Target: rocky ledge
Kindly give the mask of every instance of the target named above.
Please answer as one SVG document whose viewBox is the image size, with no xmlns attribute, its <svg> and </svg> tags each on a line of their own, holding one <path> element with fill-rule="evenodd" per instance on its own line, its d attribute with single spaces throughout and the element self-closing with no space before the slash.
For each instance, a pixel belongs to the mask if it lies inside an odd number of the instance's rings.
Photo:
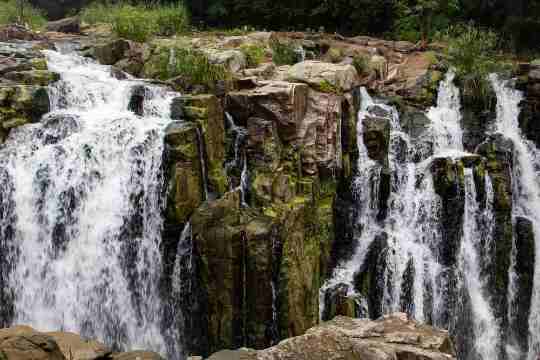
<svg viewBox="0 0 540 360">
<path fill-rule="evenodd" d="M 15 326 L 10 328 L 0 329 L 0 360 L 76 360 L 161 360 L 162 358 L 158 353 L 143 351 L 115 352 L 103 344 L 93 340 L 85 339 L 79 335 L 67 332 L 39 332 L 28 326 Z"/>
<path fill-rule="evenodd" d="M 304 335 L 285 340 L 273 347 L 264 350 L 256 351 L 248 349 L 242 349 L 234 351 L 227 350 L 221 351 L 211 356 L 208 360 L 283 360 L 287 359 L 306 360 L 348 359 L 377 360 L 445 360 L 456 359 L 454 349 L 447 332 L 423 325 L 408 319 L 406 314 L 399 313 L 383 317 L 375 321 L 338 316 L 333 320 L 311 329 Z M 202 359 L 198 357 L 191 357 L 190 360 Z"/>
</svg>

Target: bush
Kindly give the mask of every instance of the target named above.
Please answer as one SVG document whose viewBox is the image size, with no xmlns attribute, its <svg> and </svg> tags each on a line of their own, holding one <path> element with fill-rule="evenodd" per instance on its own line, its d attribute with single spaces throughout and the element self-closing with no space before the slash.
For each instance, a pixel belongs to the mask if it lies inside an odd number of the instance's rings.
<svg viewBox="0 0 540 360">
<path fill-rule="evenodd" d="M 362 75 L 368 73 L 369 71 L 369 60 L 366 56 L 360 55 L 356 55 L 353 59 L 352 65 L 354 66 L 357 71 L 358 75 Z"/>
<path fill-rule="evenodd" d="M 47 21 L 43 13 L 39 10 L 30 5 L 26 0 L 0 0 L 0 24 L 18 23 L 22 25 L 26 25 L 35 30 L 43 28 Z"/>
<path fill-rule="evenodd" d="M 279 66 L 282 65 L 293 65 L 298 62 L 298 54 L 296 49 L 293 44 L 287 42 L 283 42 L 278 39 L 274 38 L 270 40 L 270 47 L 272 51 L 272 58 L 274 63 Z"/>
<path fill-rule="evenodd" d="M 240 49 L 246 57 L 248 67 L 256 67 L 264 60 L 266 52 L 264 47 L 258 45 L 250 44 L 243 44 Z"/>
<path fill-rule="evenodd" d="M 165 80 L 177 77 L 182 77 L 182 82 L 188 85 L 203 85 L 213 89 L 216 82 L 222 80 L 230 80 L 232 76 L 225 66 L 213 64 L 209 61 L 207 55 L 200 51 L 191 49 L 178 48 L 171 49 L 164 49 L 160 54 L 158 78 Z"/>
<path fill-rule="evenodd" d="M 128 39 L 138 41 L 145 41 L 150 38 L 157 35 L 170 36 L 188 30 L 190 17 L 188 11 L 182 3 L 161 6 L 155 5 L 130 5 L 126 3 L 94 2 L 82 11 L 81 16 L 83 21 L 90 24 L 101 23 L 110 23 L 115 33 L 119 36 Z"/>
<path fill-rule="evenodd" d="M 491 106 L 493 94 L 488 78 L 489 74 L 504 70 L 504 65 L 497 61 L 498 35 L 491 31 L 478 28 L 472 25 L 451 27 L 447 32 L 448 49 L 447 53 L 449 65 L 456 73 L 456 78 L 463 89 L 463 96 L 467 102 L 479 104 L 487 108 Z"/>
</svg>

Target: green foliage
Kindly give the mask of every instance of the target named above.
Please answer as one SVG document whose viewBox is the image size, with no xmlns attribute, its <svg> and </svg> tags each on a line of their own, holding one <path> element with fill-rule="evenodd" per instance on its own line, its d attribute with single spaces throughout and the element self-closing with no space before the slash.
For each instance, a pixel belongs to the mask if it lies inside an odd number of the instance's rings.
<svg viewBox="0 0 540 360">
<path fill-rule="evenodd" d="M 488 80 L 488 75 L 494 72 L 498 72 L 504 70 L 504 65 L 497 61 L 498 35 L 492 31 L 481 29 L 472 25 L 451 28 L 447 33 L 459 35 L 448 39 L 449 44 L 447 52 L 450 67 L 453 68 L 456 73 L 457 80 L 461 85 L 463 89 L 463 97 L 471 103 L 480 104 L 486 108 L 491 106 L 492 100 L 492 91 L 491 86 Z"/>
<path fill-rule="evenodd" d="M 251 44 L 243 44 L 240 49 L 246 57 L 248 67 L 256 67 L 264 60 L 266 52 L 265 48 L 259 45 Z"/>
<path fill-rule="evenodd" d="M 188 30 L 190 23 L 190 15 L 186 7 L 180 1 L 180 3 L 163 6 L 153 7 L 151 11 L 156 20 L 158 35 L 168 36 L 180 33 Z"/>
<path fill-rule="evenodd" d="M 145 41 L 152 37 L 157 35 L 170 36 L 188 30 L 190 19 L 189 13 L 185 6 L 181 3 L 159 6 L 155 4 L 149 5 L 133 5 L 123 2 L 118 3 L 104 2 L 97 1 L 91 4 L 81 12 L 81 17 L 83 21 L 90 24 L 101 23 L 110 23 L 115 33 L 121 37 L 137 41 Z"/>
<path fill-rule="evenodd" d="M 327 55 L 329 59 L 332 63 L 336 63 L 340 62 L 343 58 L 343 52 L 341 49 L 337 48 L 330 48 L 328 51 Z"/>
<path fill-rule="evenodd" d="M 318 85 L 318 90 L 325 93 L 330 93 L 334 94 L 341 95 L 341 93 L 340 89 L 328 81 L 326 80 L 322 80 Z"/>
<path fill-rule="evenodd" d="M 200 51 L 192 49 L 180 48 L 175 48 L 171 50 L 165 49 L 160 52 L 158 78 L 165 80 L 178 77 L 181 77 L 183 83 L 191 85 L 204 85 L 212 88 L 218 80 L 230 80 L 232 76 L 225 66 L 213 64 L 209 61 L 207 55 Z"/>
<path fill-rule="evenodd" d="M 355 56 L 354 56 L 352 64 L 355 68 L 360 76 L 369 72 L 369 59 L 365 56 L 361 55 L 357 55 Z"/>
<path fill-rule="evenodd" d="M 279 66 L 284 65 L 293 65 L 298 62 L 298 54 L 294 45 L 290 43 L 275 38 L 270 39 L 270 47 L 272 51 L 272 59 L 275 64 Z"/>
<path fill-rule="evenodd" d="M 39 30 L 45 25 L 47 21 L 41 11 L 35 8 L 26 0 L 0 0 L 0 24 L 4 24 L 17 23 L 22 25 L 26 25 L 35 30 Z"/>
</svg>

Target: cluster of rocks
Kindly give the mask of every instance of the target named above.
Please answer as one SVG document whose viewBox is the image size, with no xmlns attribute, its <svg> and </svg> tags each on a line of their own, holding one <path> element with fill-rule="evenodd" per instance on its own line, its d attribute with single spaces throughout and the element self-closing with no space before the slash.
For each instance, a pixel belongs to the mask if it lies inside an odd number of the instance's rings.
<svg viewBox="0 0 540 360">
<path fill-rule="evenodd" d="M 35 360 L 162 360 L 162 357 L 156 353 L 145 351 L 115 352 L 103 344 L 91 339 L 86 339 L 77 334 L 65 332 L 39 332 L 28 326 L 16 326 L 11 328 L 0 329 L 0 359 L 5 360 L 26 360 L 30 359 Z"/>
</svg>

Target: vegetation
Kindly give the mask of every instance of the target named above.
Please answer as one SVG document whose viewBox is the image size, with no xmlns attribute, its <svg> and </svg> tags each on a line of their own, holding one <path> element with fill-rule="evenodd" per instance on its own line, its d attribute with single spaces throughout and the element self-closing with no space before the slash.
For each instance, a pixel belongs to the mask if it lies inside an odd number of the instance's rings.
<svg viewBox="0 0 540 360">
<path fill-rule="evenodd" d="M 164 51 L 160 53 L 158 77 L 163 80 L 180 77 L 182 83 L 194 85 L 202 85 L 213 88 L 217 81 L 231 79 L 231 73 L 222 65 L 212 64 L 207 55 L 200 51 L 192 49 L 182 48 L 175 48 L 172 52 Z"/>
<path fill-rule="evenodd" d="M 363 75 L 369 72 L 369 60 L 366 56 L 360 55 L 358 55 L 353 58 L 352 66 L 353 65 L 357 71 L 358 75 Z"/>
<path fill-rule="evenodd" d="M 275 64 L 279 66 L 284 65 L 293 65 L 298 62 L 299 55 L 296 48 L 293 44 L 273 37 L 270 41 L 270 47 L 272 51 L 272 59 Z"/>
<path fill-rule="evenodd" d="M 42 12 L 34 7 L 26 0 L 0 0 L 0 24 L 16 23 L 27 26 L 35 30 L 41 29 L 47 21 Z"/>
<path fill-rule="evenodd" d="M 488 79 L 488 75 L 494 72 L 498 72 L 503 70 L 502 66 L 497 60 L 498 35 L 492 31 L 482 29 L 471 25 L 450 28 L 448 32 L 447 39 L 449 44 L 447 52 L 448 60 L 450 66 L 456 73 L 457 80 L 462 84 L 464 98 L 470 99 L 475 103 L 479 103 L 485 105 L 486 107 L 490 106 L 492 94 L 491 87 Z"/>
<path fill-rule="evenodd" d="M 115 33 L 121 37 L 137 41 L 144 41 L 156 35 L 169 36 L 189 30 L 190 17 L 189 13 L 185 6 L 181 3 L 165 5 L 158 5 L 153 3 L 149 5 L 144 4 L 134 5 L 125 2 L 117 3 L 104 2 L 96 1 L 82 11 L 81 16 L 83 21 L 90 24 L 101 23 L 110 23 Z"/>
<path fill-rule="evenodd" d="M 243 44 L 240 49 L 246 57 L 248 67 L 256 67 L 264 60 L 266 52 L 265 48 L 259 45 L 253 44 Z"/>
</svg>

